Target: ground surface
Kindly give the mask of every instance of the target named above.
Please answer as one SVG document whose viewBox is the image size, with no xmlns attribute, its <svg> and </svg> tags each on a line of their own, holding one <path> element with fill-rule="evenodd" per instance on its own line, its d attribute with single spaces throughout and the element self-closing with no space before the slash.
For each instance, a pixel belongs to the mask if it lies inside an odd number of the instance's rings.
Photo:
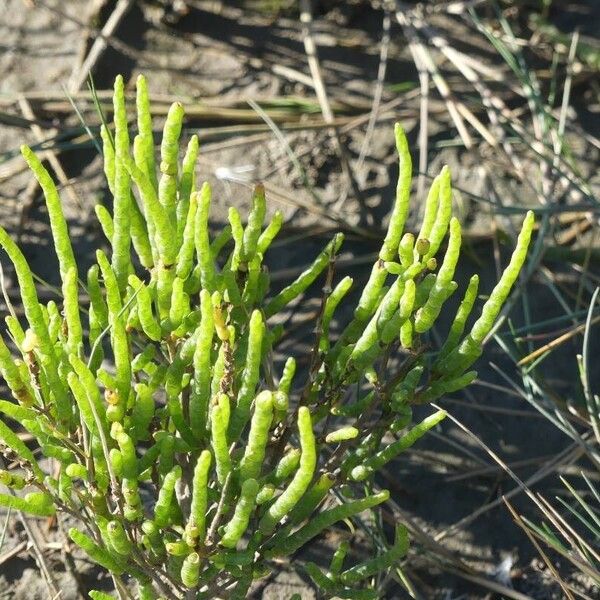
<svg viewBox="0 0 600 600">
<path fill-rule="evenodd" d="M 109 88 L 117 72 L 123 74 L 130 90 L 138 73 L 146 73 L 158 107 L 164 108 L 171 97 L 181 98 L 189 111 L 186 136 L 199 130 L 202 147 L 200 175 L 214 183 L 213 224 L 223 223 L 226 205 L 247 206 L 251 181 L 266 180 L 271 209 L 284 208 L 287 220 L 285 234 L 269 261 L 279 286 L 300 270 L 339 226 L 349 233 L 337 275 L 352 273 L 358 289 L 368 274 L 369 265 L 360 258 L 377 251 L 377 240 L 393 198 L 397 170 L 392 131 L 393 120 L 401 120 L 414 148 L 418 148 L 420 98 L 418 75 L 400 27 L 393 22 L 381 109 L 362 162 L 358 164 L 377 79 L 383 13 L 365 4 L 322 2 L 312 28 L 328 96 L 334 107 L 344 152 L 341 157 L 331 133 L 323 125 L 297 16 L 293 11 L 274 18 L 213 2 L 189 2 L 186 14 L 135 4 L 116 31 L 115 40 L 92 69 L 98 90 Z M 472 578 L 481 575 L 535 599 L 562 598 L 524 534 L 513 522 L 500 497 L 515 486 L 472 437 L 447 420 L 434 435 L 383 473 L 381 483 L 391 489 L 398 510 L 411 519 L 416 529 L 439 541 L 452 557 L 443 565 L 417 540 L 409 573 L 425 598 L 491 598 L 491 592 Z M 41 120 L 40 137 L 29 125 L 8 120 L 0 128 L 0 222 L 19 237 L 35 272 L 54 285 L 55 257 L 49 249 L 47 215 L 16 154 L 20 143 L 55 138 L 51 125 L 64 132 L 80 124 L 63 90 L 81 70 L 82 57 L 90 50 L 83 25 L 102 26 L 115 3 L 43 1 L 3 0 L 0 4 L 0 113 Z M 462 262 L 461 285 L 476 270 L 483 271 L 482 291 L 490 290 L 497 277 L 495 259 L 505 264 L 507 248 L 490 243 L 497 228 L 510 234 L 513 223 L 497 208 L 539 205 L 534 161 L 523 162 L 533 184 L 513 176 L 505 161 L 470 130 L 475 142 L 468 151 L 461 142 L 437 91 L 430 91 L 426 174 L 435 174 L 445 162 L 452 167 L 458 211 L 469 230 L 469 251 Z M 508 463 L 524 481 L 572 443 L 522 398 L 498 372 L 515 377 L 514 363 L 492 342 L 480 364 L 480 383 L 441 404 Z M 80 261 L 86 266 L 91 248 L 101 234 L 93 216 L 93 206 L 106 195 L 98 153 L 85 135 L 66 135 L 58 141 L 59 158 L 68 179 L 63 194 Z M 0 598 L 29 599 L 50 597 L 48 588 L 40 574 L 20 522 L 12 519 L 0 552 Z M 579 398 L 573 353 L 580 350 L 581 338 L 576 337 L 539 366 L 558 402 Z M 434 13 L 429 21 L 450 37 L 455 46 L 503 71 L 488 44 L 459 18 Z M 63 563 L 59 531 L 41 522 L 33 525 L 64 600 L 78 597 L 78 588 Z M 599 132 L 597 83 L 576 79 L 569 119 L 592 137 Z M 550 290 L 544 269 L 556 271 L 556 263 L 544 262 L 527 284 L 529 308 L 536 323 L 565 313 Z M 600 13 L 593 0 L 554 15 L 558 25 L 568 32 L 579 26 L 585 36 L 598 32 Z M 255 591 L 258 598 L 285 598 L 297 591 L 305 598 L 315 597 L 302 578 L 288 568 Z M 288 151 L 247 103 L 248 98 L 260 101 L 283 128 L 319 121 L 321 125 L 285 134 L 299 165 L 290 160 Z M 598 149 L 584 136 L 569 130 L 574 151 L 580 159 L 581 176 L 597 186 Z M 317 305 L 307 300 L 297 314 L 290 345 L 299 355 L 310 340 L 310 317 Z M 582 271 L 567 264 L 557 274 L 561 289 L 579 286 Z M 94 585 L 96 571 L 77 558 L 76 569 L 81 575 L 80 589 Z M 551 495 L 559 489 L 555 470 L 536 487 Z M 98 123 L 92 107 L 71 90 L 87 122 Z M 447 76 L 454 93 L 469 87 L 452 71 Z M 524 513 L 536 518 L 529 502 L 517 494 L 513 502 Z M 516 328 L 524 323 L 523 305 L 518 301 L 511 315 Z M 345 155 L 352 162 L 356 180 L 351 185 L 341 164 Z M 410 222 L 417 223 L 420 201 L 414 202 Z M 557 470 L 575 476 L 578 470 L 565 463 Z M 459 560 L 471 577 L 456 574 Z M 390 586 L 389 598 L 405 596 Z M 508 340 L 506 324 L 500 334 Z"/>
</svg>

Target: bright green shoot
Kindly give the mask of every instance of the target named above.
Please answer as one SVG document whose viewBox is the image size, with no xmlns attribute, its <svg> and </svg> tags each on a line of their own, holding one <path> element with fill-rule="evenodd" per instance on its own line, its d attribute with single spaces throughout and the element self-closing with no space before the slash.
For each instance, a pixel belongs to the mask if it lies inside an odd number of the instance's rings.
<svg viewBox="0 0 600 600">
<path fill-rule="evenodd" d="M 0 504 L 40 517 L 66 512 L 80 520 L 68 535 L 88 558 L 112 574 L 120 588 L 123 578 L 135 579 L 138 599 L 244 597 L 252 582 L 341 521 L 364 520 L 365 512 L 378 510 L 390 494 L 378 488 L 373 475 L 441 423 L 446 412 L 437 411 L 412 424 L 412 404 L 429 402 L 470 383 L 476 374 L 472 369 L 525 260 L 534 225 L 533 215 L 528 213 L 510 263 L 471 328 L 467 323 L 476 306 L 478 277 L 471 278 L 442 349 L 425 351 L 425 341 L 458 286 L 454 280 L 461 248 L 461 225 L 452 215 L 452 187 L 447 168 L 434 180 L 419 233 L 405 231 L 411 192 L 411 154 L 400 124 L 394 130 L 401 165 L 396 199 L 378 257 L 349 323 L 341 323 L 338 310 L 354 284 L 350 277 L 337 278 L 332 268 L 344 236 L 337 233 L 299 276 L 275 294 L 270 292 L 265 258 L 283 223 L 282 212 L 272 214 L 263 185 L 256 185 L 247 217 L 232 206 L 226 228 L 213 236 L 210 226 L 212 187 L 197 178 L 198 139 L 193 135 L 182 158 L 181 138 L 185 131 L 185 108 L 176 102 L 168 113 L 158 156 L 154 143 L 149 91 L 144 77 L 137 79 L 137 132 L 130 131 L 122 77 L 117 78 L 114 91 L 114 127 L 101 128 L 107 185 L 113 197 L 112 214 L 102 205 L 95 210 L 111 252 L 98 250 L 83 287 L 59 195 L 51 176 L 29 147 L 22 153 L 45 194 L 64 300 L 41 304 L 27 259 L 1 226 L 0 244 L 15 268 L 26 324 L 6 318 L 16 349 L 0 339 L 0 370 L 13 399 L 0 401 L 0 412 L 26 429 L 42 452 L 33 451 L 6 422 L 0 420 L 0 450 L 16 468 L 0 472 Z M 385 594 L 376 575 L 397 567 L 409 552 L 406 530 L 399 524 L 394 541 L 357 560 L 343 545 L 326 573 L 310 562 L 304 568 L 321 592 L 349 598 L 375 598 Z M 313 286 L 329 283 L 310 356 L 290 356 L 280 364 L 273 360 L 282 332 L 277 317 Z M 46 473 L 39 456 L 53 458 L 53 469 Z"/>
</svg>

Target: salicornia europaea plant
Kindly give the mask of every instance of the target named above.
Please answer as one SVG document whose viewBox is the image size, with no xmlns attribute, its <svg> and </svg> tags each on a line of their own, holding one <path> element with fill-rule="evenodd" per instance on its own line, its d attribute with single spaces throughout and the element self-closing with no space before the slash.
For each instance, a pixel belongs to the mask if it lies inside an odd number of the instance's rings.
<svg viewBox="0 0 600 600">
<path fill-rule="evenodd" d="M 113 200 L 112 216 L 102 205 L 95 211 L 111 247 L 110 257 L 99 248 L 87 276 L 79 273 L 56 187 L 36 155 L 26 146 L 21 150 L 45 194 L 62 282 L 62 305 L 39 302 L 32 273 L 20 249 L 0 227 L 0 242 L 15 267 L 27 325 L 7 316 L 8 333 L 20 356 L 13 357 L 4 342 L 0 342 L 0 368 L 16 402 L 0 401 L 0 411 L 28 431 L 55 467 L 45 474 L 33 453 L 4 421 L 0 421 L 0 446 L 13 469 L 1 472 L 0 482 L 14 491 L 0 494 L 0 503 L 41 517 L 63 511 L 79 519 L 80 526 L 69 531 L 72 541 L 117 579 L 125 574 L 137 581 L 139 598 L 245 597 L 252 582 L 340 520 L 350 519 L 387 501 L 388 491 L 377 491 L 372 475 L 415 442 L 446 416 L 442 410 L 411 427 L 411 408 L 466 386 L 476 375 L 471 369 L 523 264 L 533 227 L 533 215 L 528 213 L 510 263 L 468 334 L 464 329 L 477 295 L 478 278 L 472 278 L 442 350 L 426 353 L 420 337 L 431 328 L 457 285 L 453 279 L 461 244 L 461 226 L 451 215 L 452 196 L 449 171 L 445 168 L 431 185 L 420 234 L 404 233 L 411 181 L 411 158 L 401 126 L 394 130 L 401 164 L 396 201 L 382 247 L 350 321 L 336 340 L 329 333 L 336 309 L 353 284 L 347 276 L 334 285 L 334 260 L 344 238 L 338 233 L 299 277 L 273 296 L 263 258 L 283 222 L 279 211 L 265 227 L 265 188 L 257 184 L 246 225 L 235 207 L 229 210 L 229 225 L 215 237 L 209 236 L 210 185 L 196 183 L 197 138 L 193 136 L 179 165 L 179 140 L 185 111 L 179 103 L 171 107 L 164 128 L 157 173 L 147 87 L 143 77 L 137 81 L 137 135 L 130 139 L 121 77 L 114 84 L 114 129 L 102 127 L 104 168 Z M 347 598 L 374 598 L 373 576 L 395 565 L 408 551 L 407 532 L 398 524 L 395 540 L 363 561 L 348 566 L 343 543 L 326 572 L 308 562 L 306 572 L 324 593 Z M 299 368 L 292 356 L 273 373 L 271 358 L 283 331 L 270 320 L 323 275 L 324 293 L 308 370 Z M 438 270 L 436 258 L 449 229 L 449 240 Z M 83 287 L 90 299 L 83 307 L 78 300 Z"/>
</svg>

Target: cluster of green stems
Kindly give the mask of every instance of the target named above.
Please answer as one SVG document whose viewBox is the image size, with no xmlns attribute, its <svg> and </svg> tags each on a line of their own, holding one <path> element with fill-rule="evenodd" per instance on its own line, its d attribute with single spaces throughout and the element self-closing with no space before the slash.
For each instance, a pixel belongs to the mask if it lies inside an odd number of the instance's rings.
<svg viewBox="0 0 600 600">
<path fill-rule="evenodd" d="M 245 225 L 236 207 L 229 208 L 228 225 L 212 237 L 209 230 L 210 184 L 196 185 L 196 167 L 200 142 L 192 135 L 180 164 L 179 144 L 184 118 L 183 106 L 173 103 L 164 125 L 158 166 L 147 84 L 142 76 L 137 81 L 137 134 L 131 143 L 122 77 L 114 87 L 114 127 L 102 126 L 104 168 L 112 199 L 112 213 L 100 204 L 95 210 L 111 252 L 99 250 L 85 277 L 80 274 L 56 186 L 36 155 L 26 146 L 21 151 L 44 193 L 62 281 L 61 299 L 41 304 L 27 259 L 2 227 L 0 243 L 15 267 L 26 321 L 9 314 L 5 322 L 16 356 L 0 337 L 0 369 L 14 400 L 0 400 L 0 412 L 32 434 L 43 455 L 56 465 L 49 474 L 5 419 L 0 421 L 0 449 L 15 469 L 0 471 L 0 483 L 10 490 L 0 494 L 0 503 L 39 516 L 68 513 L 80 522 L 68 535 L 93 561 L 111 573 L 123 594 L 123 575 L 138 581 L 138 598 L 246 597 L 251 583 L 337 522 L 384 504 L 389 492 L 377 489 L 372 476 L 446 417 L 441 410 L 412 425 L 412 405 L 427 403 L 467 386 L 477 375 L 471 369 L 523 265 L 534 224 L 528 213 L 509 264 L 467 333 L 466 326 L 478 296 L 478 276 L 471 278 L 442 347 L 433 353 L 422 341 L 459 285 L 453 279 L 461 246 L 461 226 L 452 215 L 451 175 L 445 167 L 431 185 L 419 234 L 405 232 L 411 184 L 411 157 L 403 130 L 396 124 L 395 136 L 401 166 L 396 198 L 384 242 L 350 321 L 335 337 L 330 331 L 338 307 L 353 285 L 350 276 L 335 282 L 334 262 L 344 237 L 338 233 L 300 276 L 275 295 L 271 294 L 264 257 L 284 221 L 279 211 L 268 221 L 264 187 L 257 184 Z M 406 529 L 399 524 L 393 541 L 371 558 L 344 567 L 349 545 L 341 544 L 326 572 L 309 562 L 305 570 L 324 593 L 345 598 L 377 598 L 372 577 L 396 564 L 409 550 Z M 313 351 L 296 371 L 296 356 L 277 366 L 272 359 L 284 330 L 274 319 L 321 277 L 325 280 Z M 436 257 L 448 236 L 440 266 Z"/>
</svg>

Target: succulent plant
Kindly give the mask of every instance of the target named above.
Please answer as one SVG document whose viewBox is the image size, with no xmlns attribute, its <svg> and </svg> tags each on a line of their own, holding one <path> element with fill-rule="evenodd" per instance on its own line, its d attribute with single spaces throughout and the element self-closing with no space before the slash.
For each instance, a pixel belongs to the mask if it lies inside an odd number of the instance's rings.
<svg viewBox="0 0 600 600">
<path fill-rule="evenodd" d="M 24 326 L 11 315 L 6 319 L 16 356 L 0 341 L 0 368 L 15 401 L 0 401 L 0 412 L 32 435 L 44 456 L 53 459 L 57 468 L 46 474 L 32 451 L 3 419 L 0 423 L 0 449 L 17 468 L 0 472 L 0 482 L 12 492 L 0 494 L 0 503 L 39 516 L 67 513 L 80 523 L 68 532 L 73 542 L 120 583 L 122 575 L 137 581 L 139 598 L 245 597 L 252 582 L 277 566 L 275 560 L 293 554 L 337 522 L 377 508 L 388 499 L 388 491 L 377 489 L 373 475 L 445 418 L 441 409 L 412 426 L 412 405 L 426 403 L 468 385 L 477 375 L 471 369 L 523 265 L 534 224 L 531 212 L 526 217 L 512 259 L 468 333 L 464 330 L 477 298 L 478 276 L 471 279 L 442 349 L 424 352 L 423 340 L 458 287 L 453 278 L 461 246 L 461 226 L 452 213 L 451 175 L 446 167 L 432 182 L 419 235 L 403 231 L 409 210 L 411 157 L 402 127 L 394 129 L 401 164 L 396 200 L 381 250 L 351 318 L 337 337 L 330 326 L 353 281 L 347 276 L 334 283 L 334 260 L 344 238 L 337 233 L 301 276 L 273 296 L 263 259 L 284 221 L 279 211 L 265 227 L 266 203 L 264 186 L 256 185 L 245 226 L 235 206 L 229 209 L 229 225 L 212 238 L 208 226 L 212 187 L 207 183 L 197 186 L 195 165 L 200 144 L 193 135 L 180 165 L 178 150 L 185 110 L 178 102 L 171 107 L 164 127 L 157 172 L 148 91 L 143 76 L 137 82 L 137 134 L 131 144 L 121 78 L 117 78 L 114 91 L 114 129 L 102 126 L 104 169 L 113 201 L 112 215 L 101 205 L 95 211 L 111 248 L 110 257 L 101 248 L 82 283 L 56 186 L 36 155 L 26 146 L 21 151 L 45 194 L 62 284 L 62 303 L 39 301 L 33 275 L 23 253 L 1 227 L 0 243 L 15 267 L 26 321 Z M 394 540 L 365 561 L 346 566 L 347 543 L 340 546 L 327 573 L 311 562 L 303 567 L 322 592 L 345 598 L 376 598 L 373 576 L 394 566 L 408 551 L 408 531 L 399 523 Z M 272 363 L 283 329 L 272 320 L 326 273 L 323 297 L 307 368 L 295 368 L 302 356 L 290 356 L 282 366 Z M 449 240 L 438 270 L 436 258 L 449 230 Z M 22 497 L 13 492 L 26 488 L 34 489 Z M 79 303 L 82 288 L 88 300 Z"/>
</svg>

